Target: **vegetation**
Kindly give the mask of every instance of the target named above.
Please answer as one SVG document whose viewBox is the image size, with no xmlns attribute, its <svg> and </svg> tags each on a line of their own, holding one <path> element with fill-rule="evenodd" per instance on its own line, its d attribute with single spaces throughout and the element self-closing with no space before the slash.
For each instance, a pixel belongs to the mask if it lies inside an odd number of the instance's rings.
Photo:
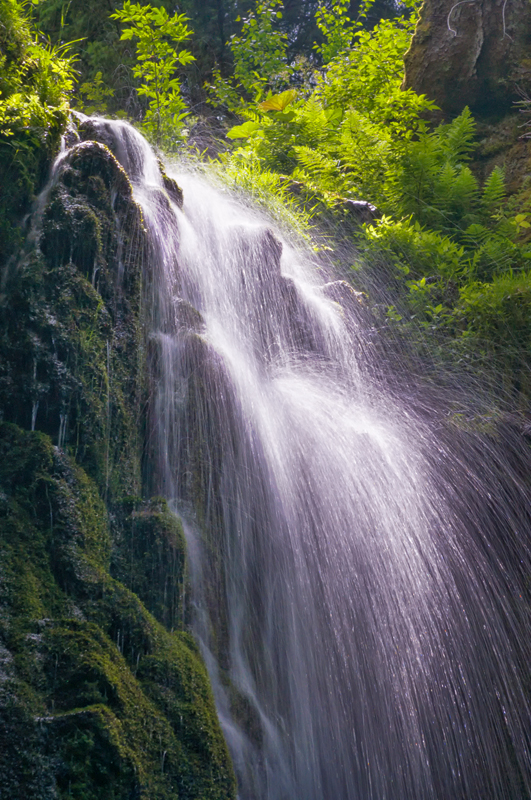
<svg viewBox="0 0 531 800">
<path fill-rule="evenodd" d="M 295 66 L 282 60 L 282 40 L 264 36 L 270 30 L 275 3 L 260 4 L 261 16 L 247 18 L 240 37 L 229 41 L 235 64 L 249 65 L 237 81 L 214 82 L 214 96 L 242 120 L 227 133 L 235 146 L 221 157 L 226 170 L 248 175 L 251 167 L 256 187 L 275 184 L 274 176 L 282 176 L 282 192 L 291 187 L 316 220 L 333 220 L 339 237 L 349 236 L 358 253 L 352 279 L 367 292 L 382 330 L 403 336 L 421 359 L 436 357 L 442 370 L 471 364 L 485 376 L 498 370 L 509 375 L 507 384 L 527 393 L 528 381 L 523 378 L 529 367 L 530 331 L 522 322 L 530 317 L 526 291 L 530 285 L 529 213 L 527 195 L 508 197 L 502 166 L 496 166 L 481 184 L 473 170 L 476 124 L 467 107 L 452 122 L 434 127 L 427 121 L 436 109 L 430 99 L 403 88 L 403 60 L 415 27 L 417 7 L 411 2 L 411 15 L 382 20 L 369 31 L 362 24 L 373 3 L 365 2 L 357 19 L 350 18 L 346 0 L 320 6 L 315 19 L 323 40 L 314 47 L 319 57 L 309 80 L 297 86 Z M 377 219 L 348 229 L 348 200 L 366 200 L 378 207 Z M 267 46 L 275 71 L 260 73 L 258 63 L 268 63 Z M 252 44 L 257 49 L 255 63 L 247 56 Z"/>
<path fill-rule="evenodd" d="M 177 65 L 183 66 L 192 62 L 195 57 L 186 49 L 177 50 L 176 46 L 187 40 L 192 33 L 186 24 L 188 20 L 183 14 L 174 14 L 171 18 L 164 8 L 157 8 L 135 4 L 125 0 L 123 8 L 110 16 L 129 26 L 122 31 L 121 40 L 137 39 L 136 54 L 136 64 L 133 69 L 133 76 L 142 80 L 138 89 L 138 96 L 147 98 L 149 102 L 142 124 L 143 129 L 159 145 L 164 144 L 171 145 L 172 141 L 182 130 L 182 122 L 187 115 L 186 105 L 181 95 L 179 81 L 175 76 Z"/>
<path fill-rule="evenodd" d="M 66 46 L 56 47 L 41 42 L 37 33 L 31 28 L 26 15 L 16 0 L 0 0 L 0 175 L 0 264 L 22 246 L 22 237 L 16 223 L 27 210 L 35 192 L 42 183 L 51 157 L 58 145 L 60 134 L 66 123 L 69 107 L 69 99 L 74 83 L 74 68 Z"/>
</svg>

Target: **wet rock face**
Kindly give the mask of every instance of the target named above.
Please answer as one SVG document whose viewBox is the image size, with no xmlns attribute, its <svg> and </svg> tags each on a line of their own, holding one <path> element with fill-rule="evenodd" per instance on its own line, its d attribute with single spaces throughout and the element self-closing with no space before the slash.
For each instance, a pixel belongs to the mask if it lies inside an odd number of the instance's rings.
<svg viewBox="0 0 531 800">
<path fill-rule="evenodd" d="M 57 265 L 64 263 L 72 263 L 99 289 L 103 274 L 110 268 L 116 274 L 109 279 L 116 285 L 107 289 L 107 293 L 112 296 L 121 272 L 127 280 L 134 271 L 133 263 L 127 264 L 130 268 L 126 271 L 120 266 L 121 254 L 119 250 L 123 234 L 116 226 L 134 228 L 141 225 L 141 213 L 132 198 L 131 187 L 125 173 L 107 147 L 95 141 L 75 145 L 68 154 L 67 162 L 50 194 L 43 217 L 40 249 L 50 263 Z M 135 219 L 119 219 L 124 215 L 133 215 Z"/>
<path fill-rule="evenodd" d="M 59 446 L 74 445 L 77 461 L 110 493 L 136 493 L 139 479 L 138 458 L 139 449 L 138 418 L 141 384 L 141 265 L 146 245 L 141 211 L 134 201 L 128 177 L 108 148 L 99 142 L 76 143 L 61 163 L 36 215 L 34 236 L 27 245 L 26 257 L 4 276 L 4 301 L 0 306 L 0 405 L 4 420 L 48 433 Z"/>
<path fill-rule="evenodd" d="M 150 798 L 161 800 L 232 800 L 235 796 L 234 775 L 216 716 L 206 671 L 194 642 L 183 629 L 183 599 L 185 595 L 184 540 L 181 527 L 160 497 L 147 503 L 136 497 L 125 498 L 110 519 L 95 485 L 71 457 L 55 448 L 46 434 L 26 431 L 12 424 L 0 423 L 0 776 L 0 800 L 31 798 L 42 800 L 76 797 L 84 800 Z"/>
<path fill-rule="evenodd" d="M 467 0 L 457 3 L 452 0 L 425 0 L 415 35 L 405 60 L 406 68 L 405 87 L 426 95 L 437 103 L 445 117 L 459 114 L 466 104 L 476 113 L 499 114 L 506 112 L 519 97 L 517 86 L 526 91 L 531 88 L 531 5 L 528 0 Z"/>
</svg>

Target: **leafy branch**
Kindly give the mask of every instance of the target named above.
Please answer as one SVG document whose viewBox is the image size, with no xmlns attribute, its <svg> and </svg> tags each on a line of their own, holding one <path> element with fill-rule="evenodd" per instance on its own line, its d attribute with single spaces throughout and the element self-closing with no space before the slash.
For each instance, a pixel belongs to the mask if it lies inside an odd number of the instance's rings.
<svg viewBox="0 0 531 800">
<path fill-rule="evenodd" d="M 121 9 L 111 15 L 111 19 L 116 19 L 127 25 L 121 35 L 121 40 L 137 39 L 136 50 L 137 62 L 133 69 L 134 76 L 142 81 L 137 91 L 139 95 L 148 99 L 148 108 L 145 114 L 142 126 L 146 133 L 152 137 L 157 144 L 171 144 L 174 135 L 182 131 L 182 121 L 190 114 L 181 93 L 180 82 L 178 76 L 178 68 L 189 64 L 195 60 L 189 49 L 177 47 L 193 34 L 187 23 L 189 19 L 183 14 L 175 14 L 170 17 L 165 9 L 126 1 Z"/>
</svg>

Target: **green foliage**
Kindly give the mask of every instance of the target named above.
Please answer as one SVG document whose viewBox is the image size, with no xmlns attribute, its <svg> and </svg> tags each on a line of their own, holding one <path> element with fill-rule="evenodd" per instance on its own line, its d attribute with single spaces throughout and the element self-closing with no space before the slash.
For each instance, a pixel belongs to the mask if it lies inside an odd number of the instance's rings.
<svg viewBox="0 0 531 800">
<path fill-rule="evenodd" d="M 267 211 L 288 234 L 293 235 L 294 232 L 302 238 L 307 239 L 310 225 L 310 216 L 291 192 L 285 178 L 277 173 L 264 169 L 259 160 L 244 150 L 231 154 L 226 154 L 220 157 L 219 161 L 212 165 L 222 187 L 230 189 L 236 193 L 241 193 L 245 199 L 250 196 L 255 204 Z"/>
<path fill-rule="evenodd" d="M 418 221 L 414 222 L 411 218 L 396 221 L 389 217 L 384 216 L 374 224 L 365 226 L 358 242 L 369 258 L 385 256 L 385 260 L 396 268 L 397 273 L 415 279 L 435 276 L 454 281 L 463 279 L 468 274 L 469 262 L 464 247 L 457 244 L 450 238 L 435 231 L 423 228 Z"/>
<path fill-rule="evenodd" d="M 282 12 L 278 9 L 283 0 L 257 0 L 255 8 L 242 21 L 241 34 L 232 36 L 228 43 L 233 59 L 233 76 L 229 79 L 223 78 L 219 69 L 214 70 L 211 90 L 213 103 L 225 105 L 230 111 L 241 111 L 244 104 L 244 98 L 249 98 L 258 103 L 268 89 L 272 92 L 279 89 L 288 79 L 293 69 L 287 64 L 286 57 L 287 34 L 280 32 L 277 22 L 282 18 Z"/>
<path fill-rule="evenodd" d="M 283 16 L 279 9 L 282 0 L 259 0 L 254 10 L 243 21 L 240 35 L 231 37 L 230 44 L 234 59 L 234 80 L 248 92 L 253 92 L 256 100 L 261 93 L 261 85 L 265 83 L 274 83 L 286 70 L 286 58 L 285 54 L 287 35 L 279 32 L 275 27 L 275 22 Z"/>
<path fill-rule="evenodd" d="M 4 22 L 0 42 L 0 136 L 11 137 L 27 128 L 42 136 L 51 129 L 56 129 L 63 124 L 68 107 L 68 94 L 72 91 L 74 79 L 73 59 L 68 57 L 68 46 L 56 47 L 41 43 L 37 33 L 30 30 L 29 24 L 16 0 L 1 0 L 0 8 Z"/>
<path fill-rule="evenodd" d="M 441 350 L 463 359 L 463 350 L 484 335 L 492 344 L 501 326 L 520 328 L 516 307 L 523 300 L 522 277 L 510 288 L 504 276 L 527 276 L 530 260 L 528 209 L 507 200 L 503 170 L 497 166 L 481 185 L 469 164 L 475 145 L 475 121 L 467 108 L 452 121 L 431 129 L 424 116 L 435 107 L 427 98 L 402 89 L 404 57 L 418 17 L 413 2 L 410 17 L 381 20 L 371 31 L 364 30 L 361 19 L 350 19 L 346 0 L 320 6 L 316 19 L 324 40 L 316 49 L 324 64 L 320 71 L 314 70 L 309 91 L 288 90 L 285 84 L 264 99 L 258 90 L 253 101 L 244 102 L 234 89 L 231 109 L 239 112 L 242 121 L 227 133 L 236 146 L 222 161 L 227 169 L 252 175 L 252 185 L 260 185 L 262 174 L 272 186 L 277 173 L 296 183 L 296 194 L 307 209 L 326 209 L 336 217 L 346 198 L 370 200 L 383 214 L 380 220 L 357 228 L 356 242 L 367 268 L 356 273 L 371 295 L 379 282 L 378 308 L 387 307 L 384 324 L 405 334 L 422 349 L 427 330 L 441 345 Z M 513 301 L 501 302 L 504 285 Z M 370 9 L 370 2 L 361 6 L 362 16 Z"/>
<path fill-rule="evenodd" d="M 466 109 L 449 125 L 440 125 L 433 132 L 421 131 L 418 139 L 408 142 L 389 176 L 387 183 L 389 209 L 398 214 L 413 214 L 420 223 L 442 231 L 454 231 L 457 224 L 464 228 L 480 219 L 473 212 L 477 209 L 478 183 L 465 163 L 473 146 L 475 123 L 469 111 Z"/>
<path fill-rule="evenodd" d="M 8 259 L 22 245 L 18 223 L 45 179 L 49 160 L 58 147 L 60 135 L 66 125 L 68 110 L 68 98 L 73 86 L 74 68 L 67 47 L 54 47 L 43 41 L 42 37 L 32 28 L 27 14 L 16 0 L 0 0 L 0 173 L 2 177 L 0 184 L 0 264 Z"/>
<path fill-rule="evenodd" d="M 498 276 L 488 283 L 472 282 L 461 289 L 457 308 L 459 315 L 463 317 L 467 324 L 466 335 L 470 337 L 478 337 L 489 347 L 503 350 L 522 351 L 531 356 L 531 272 L 514 273 L 510 270 Z"/>
<path fill-rule="evenodd" d="M 133 69 L 134 76 L 142 81 L 138 90 L 139 96 L 147 98 L 148 108 L 143 119 L 142 128 L 158 144 L 164 144 L 171 147 L 174 137 L 183 134 L 183 121 L 188 115 L 186 104 L 182 98 L 177 70 L 179 66 L 185 66 L 193 61 L 194 57 L 188 49 L 176 47 L 191 36 L 192 32 L 187 25 L 188 18 L 183 14 L 174 14 L 171 18 L 165 9 L 131 2 L 126 0 L 122 9 L 111 15 L 111 19 L 116 19 L 127 25 L 120 36 L 122 40 L 137 39 L 136 52 L 137 62 Z"/>
<path fill-rule="evenodd" d="M 93 80 L 84 82 L 79 86 L 78 93 L 77 107 L 82 111 L 88 115 L 98 113 L 104 115 L 108 113 L 108 99 L 114 95 L 113 89 L 106 86 L 103 80 L 101 71 L 98 71 L 95 75 Z"/>
<path fill-rule="evenodd" d="M 403 149 L 403 143 L 425 127 L 419 115 L 434 105 L 411 91 L 402 91 L 403 65 L 402 60 L 412 35 L 414 19 L 382 20 L 370 33 L 362 29 L 360 20 L 353 22 L 346 17 L 346 4 L 341 2 L 329 9 L 323 8 L 318 13 L 319 25 L 330 41 L 329 60 L 322 72 L 315 75 L 315 87 L 307 99 L 290 96 L 290 106 L 279 106 L 280 99 L 288 94 L 271 95 L 258 104 L 240 105 L 240 113 L 249 121 L 229 131 L 229 138 L 247 138 L 246 150 L 252 150 L 267 169 L 290 174 L 326 200 L 338 195 L 349 197 L 369 196 L 378 203 L 380 197 L 373 197 L 376 186 L 381 196 L 385 196 L 384 175 L 397 161 Z M 370 7 L 363 5 L 362 14 Z"/>
<path fill-rule="evenodd" d="M 315 44 L 314 48 L 321 56 L 325 65 L 347 51 L 352 41 L 357 25 L 349 18 L 348 13 L 350 5 L 350 0 L 336 0 L 329 6 L 320 4 L 315 17 L 317 26 L 325 41 L 321 44 Z M 362 6 L 362 13 L 365 17 L 368 9 L 373 4 L 374 0 L 368 0 Z"/>
</svg>

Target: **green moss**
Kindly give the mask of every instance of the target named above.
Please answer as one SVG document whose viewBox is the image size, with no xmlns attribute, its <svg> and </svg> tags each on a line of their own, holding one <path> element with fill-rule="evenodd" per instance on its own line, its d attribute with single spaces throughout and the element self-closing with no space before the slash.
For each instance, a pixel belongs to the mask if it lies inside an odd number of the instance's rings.
<svg viewBox="0 0 531 800">
<path fill-rule="evenodd" d="M 104 145 L 86 142 L 76 147 L 50 195 L 42 218 L 41 255 L 35 252 L 7 276 L 4 299 L 0 307 L 0 404 L 4 409 L 4 418 L 28 428 L 32 422 L 66 447 L 96 481 L 106 500 L 140 491 L 140 411 L 144 389 L 140 268 L 144 251 L 142 214 L 132 198 L 130 185 L 119 163 Z"/>
<path fill-rule="evenodd" d="M 184 617 L 184 598 L 186 585 L 185 566 L 185 540 L 181 524 L 169 511 L 165 499 L 154 498 L 147 504 L 137 499 L 132 507 L 130 500 L 122 504 L 120 509 L 115 511 L 114 536 L 116 546 L 113 573 L 132 591 L 137 594 L 150 612 L 169 630 L 177 629 L 182 625 Z"/>
<path fill-rule="evenodd" d="M 13 454 L 10 466 L 4 457 L 0 464 L 0 542 L 2 577 L 0 599 L 0 690 L 9 733 L 24 745 L 7 744 L 0 757 L 0 770 L 10 774 L 5 796 L 108 798 L 234 798 L 235 782 L 225 742 L 222 737 L 204 664 L 192 639 L 183 631 L 170 632 L 150 614 L 137 595 L 108 573 L 111 543 L 107 512 L 94 482 L 69 456 L 53 447 L 49 437 L 6 423 L 0 424 L 0 455 Z M 161 597 L 155 598 L 147 589 L 149 579 L 163 566 L 157 559 L 175 555 L 174 571 L 167 567 L 166 588 L 171 578 L 176 597 L 183 593 L 184 543 L 179 525 L 170 514 L 164 501 L 157 499 L 149 504 L 125 503 L 127 523 L 138 527 L 138 541 L 155 550 L 152 564 L 134 567 L 135 580 L 165 620 Z M 138 560 L 141 551 L 132 539 L 127 552 Z M 180 627 L 183 614 L 175 609 L 171 627 Z"/>
<path fill-rule="evenodd" d="M 174 179 L 167 175 L 163 162 L 159 159 L 158 163 L 163 182 L 164 187 L 169 197 L 181 208 L 183 204 L 183 194 L 182 190 Z"/>
</svg>

